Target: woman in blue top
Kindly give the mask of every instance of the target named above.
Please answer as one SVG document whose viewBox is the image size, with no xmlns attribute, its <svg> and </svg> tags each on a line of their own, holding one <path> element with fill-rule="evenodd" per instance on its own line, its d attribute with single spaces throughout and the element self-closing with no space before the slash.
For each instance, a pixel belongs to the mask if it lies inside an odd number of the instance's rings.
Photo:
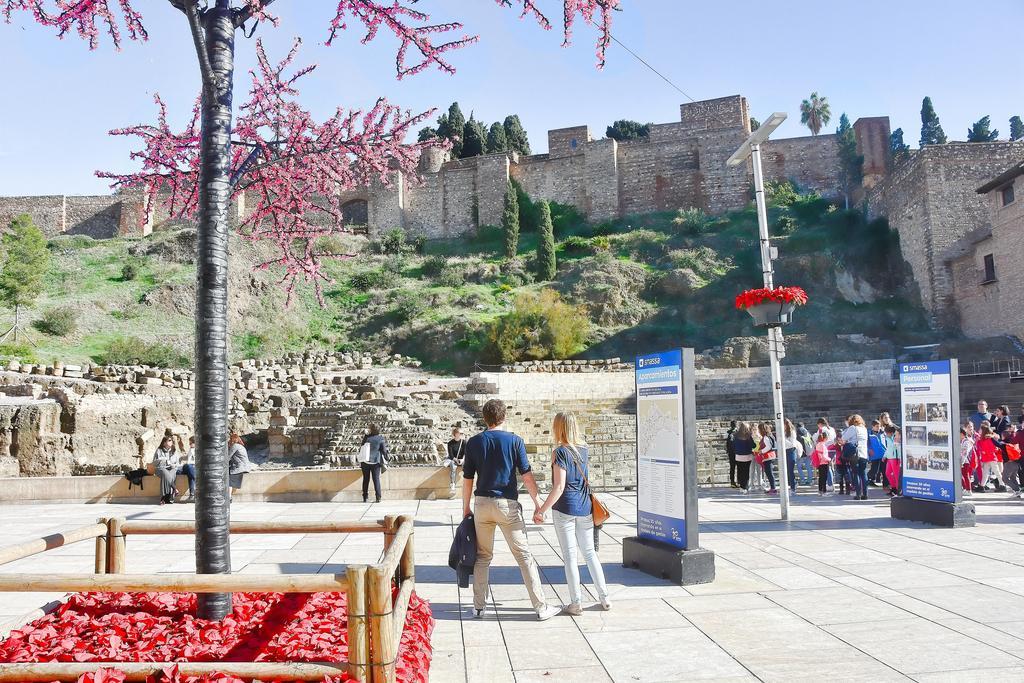
<svg viewBox="0 0 1024 683">
<path fill-rule="evenodd" d="M 541 524 L 548 509 L 553 509 L 553 523 L 563 559 L 570 600 L 564 611 L 572 615 L 582 615 L 580 580 L 578 570 L 577 548 L 581 551 L 594 582 L 601 608 L 608 611 L 611 607 L 602 567 L 594 547 L 594 530 L 590 492 L 586 482 L 588 478 L 588 450 L 574 413 L 560 413 L 554 417 L 552 432 L 556 445 L 552 455 L 552 488 L 545 502 L 535 513 L 534 522 Z"/>
</svg>

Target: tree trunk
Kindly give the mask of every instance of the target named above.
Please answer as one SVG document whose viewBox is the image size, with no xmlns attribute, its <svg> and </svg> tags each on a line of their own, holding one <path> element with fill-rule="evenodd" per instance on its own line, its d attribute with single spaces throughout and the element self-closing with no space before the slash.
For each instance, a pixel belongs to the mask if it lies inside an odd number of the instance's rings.
<svg viewBox="0 0 1024 683">
<path fill-rule="evenodd" d="M 231 573 L 230 557 L 227 423 L 228 419 L 228 333 L 227 310 L 228 284 L 228 213 L 230 198 L 230 140 L 232 117 L 233 62 L 235 29 L 229 0 L 219 0 L 204 14 L 205 42 L 215 78 L 212 87 L 204 88 L 202 99 L 202 127 L 198 238 L 195 346 L 195 421 L 197 476 L 195 513 L 196 517 L 196 568 L 200 574 Z M 199 594 L 198 599 L 198 617 L 217 621 L 231 612 L 231 594 Z"/>
</svg>

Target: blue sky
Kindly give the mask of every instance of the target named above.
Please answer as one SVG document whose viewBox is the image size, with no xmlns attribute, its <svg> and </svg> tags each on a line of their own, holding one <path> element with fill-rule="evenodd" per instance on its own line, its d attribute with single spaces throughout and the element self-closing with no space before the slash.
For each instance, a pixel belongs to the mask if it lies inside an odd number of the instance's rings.
<svg viewBox="0 0 1024 683">
<path fill-rule="evenodd" d="M 851 117 L 890 115 L 893 128 L 903 127 L 908 143 L 917 146 L 921 97 L 930 94 L 949 139 L 963 139 L 970 124 L 987 113 L 1005 138 L 1010 115 L 1024 115 L 1024 80 L 1019 49 L 1024 16 L 1022 0 L 993 0 L 980 7 L 952 0 L 865 0 L 841 4 L 807 0 L 691 2 L 687 0 L 623 0 L 624 10 L 616 14 L 613 33 L 696 100 L 743 93 L 757 119 L 779 109 L 791 116 L 777 136 L 806 135 L 799 123 L 799 102 L 815 90 L 830 98 L 836 126 L 843 110 Z M 585 123 L 598 138 L 610 122 L 621 117 L 656 122 L 678 121 L 678 105 L 687 99 L 614 44 L 603 72 L 594 69 L 593 30 L 579 24 L 572 47 L 560 48 L 560 2 L 540 0 L 557 26 L 549 33 L 490 0 L 423 0 L 419 5 L 439 19 L 460 18 L 482 41 L 450 56 L 459 71 L 454 77 L 430 71 L 400 82 L 394 78 L 394 42 L 382 34 L 371 46 L 359 45 L 360 33 L 344 33 L 331 48 L 323 46 L 332 3 L 328 0 L 279 0 L 273 7 L 282 20 L 280 28 L 259 27 L 271 56 L 283 55 L 296 34 L 306 39 L 299 61 L 321 65 L 304 83 L 305 100 L 313 111 L 327 116 L 338 105 L 368 107 L 380 94 L 409 109 L 445 108 L 454 99 L 487 123 L 517 112 L 527 127 L 535 153 L 546 151 L 546 130 Z M 10 25 L 0 23 L 0 64 L 4 64 L 0 129 L 0 195 L 106 193 L 107 183 L 92 176 L 95 169 L 130 170 L 130 141 L 107 136 L 110 128 L 155 120 L 151 94 L 159 91 L 169 106 L 172 121 L 184 121 L 197 90 L 198 74 L 184 17 L 162 0 L 139 0 L 152 39 L 117 52 L 107 43 L 92 53 L 77 37 L 60 41 L 21 15 Z M 237 44 L 239 67 L 247 70 L 253 63 L 252 42 L 240 37 Z M 243 98 L 248 75 L 239 75 L 236 102 Z"/>
</svg>

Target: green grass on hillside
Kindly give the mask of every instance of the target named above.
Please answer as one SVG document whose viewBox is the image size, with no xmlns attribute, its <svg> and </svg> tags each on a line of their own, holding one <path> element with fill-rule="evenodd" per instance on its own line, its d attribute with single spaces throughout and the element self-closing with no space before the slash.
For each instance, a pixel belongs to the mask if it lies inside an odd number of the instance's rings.
<svg viewBox="0 0 1024 683">
<path fill-rule="evenodd" d="M 383 349 L 417 356 L 434 369 L 463 371 L 487 356 L 487 326 L 511 310 L 518 295 L 554 287 L 571 303 L 585 303 L 592 317 L 588 356 L 630 356 L 639 349 L 685 345 L 703 349 L 735 336 L 761 335 L 732 303 L 738 292 L 761 283 L 756 217 L 752 207 L 714 218 L 693 211 L 654 213 L 595 224 L 586 224 L 573 209 L 555 205 L 560 273 L 554 283 L 535 282 L 533 263 L 538 234 L 522 230 L 517 260 L 503 259 L 504 239 L 499 228 L 485 227 L 472 237 L 425 242 L 421 252 L 389 242 L 390 255 L 359 237 L 346 245 L 330 245 L 332 251 L 358 252 L 354 258 L 329 262 L 326 269 L 332 281 L 324 285 L 325 307 L 319 306 L 311 286 L 298 287 L 291 307 L 286 309 L 273 272 L 247 273 L 256 259 L 243 242 L 232 240 L 233 298 L 238 308 L 233 319 L 232 358 L 259 357 L 316 347 L 356 351 Z M 821 335 L 860 333 L 900 342 L 918 340 L 928 328 L 900 256 L 896 234 L 883 222 L 867 223 L 859 213 L 840 210 L 818 197 L 775 189 L 769 218 L 781 256 L 776 263 L 778 283 L 804 286 L 812 299 L 786 333 Z M 188 247 L 181 233 L 168 231 L 145 238 L 96 241 L 75 236 L 51 240 L 53 263 L 46 291 L 29 315 L 38 317 L 48 308 L 71 305 L 78 313 L 77 330 L 64 339 L 32 331 L 41 359 L 98 360 L 115 340 L 131 337 L 167 344 L 185 354 L 191 354 L 193 318 L 175 297 L 195 278 L 194 265 L 177 262 Z M 873 285 L 880 299 L 860 306 L 847 302 L 837 289 L 835 273 L 842 269 Z M 125 279 L 125 264 L 134 266 L 135 277 Z"/>
</svg>

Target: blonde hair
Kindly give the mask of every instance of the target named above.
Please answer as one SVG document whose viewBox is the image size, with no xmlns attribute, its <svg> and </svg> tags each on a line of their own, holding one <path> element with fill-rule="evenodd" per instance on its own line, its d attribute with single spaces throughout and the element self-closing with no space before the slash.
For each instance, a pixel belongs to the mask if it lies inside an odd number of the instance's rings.
<svg viewBox="0 0 1024 683">
<path fill-rule="evenodd" d="M 561 445 L 582 445 L 586 443 L 575 413 L 573 412 L 558 412 L 553 419 L 552 432 L 556 444 Z"/>
</svg>

